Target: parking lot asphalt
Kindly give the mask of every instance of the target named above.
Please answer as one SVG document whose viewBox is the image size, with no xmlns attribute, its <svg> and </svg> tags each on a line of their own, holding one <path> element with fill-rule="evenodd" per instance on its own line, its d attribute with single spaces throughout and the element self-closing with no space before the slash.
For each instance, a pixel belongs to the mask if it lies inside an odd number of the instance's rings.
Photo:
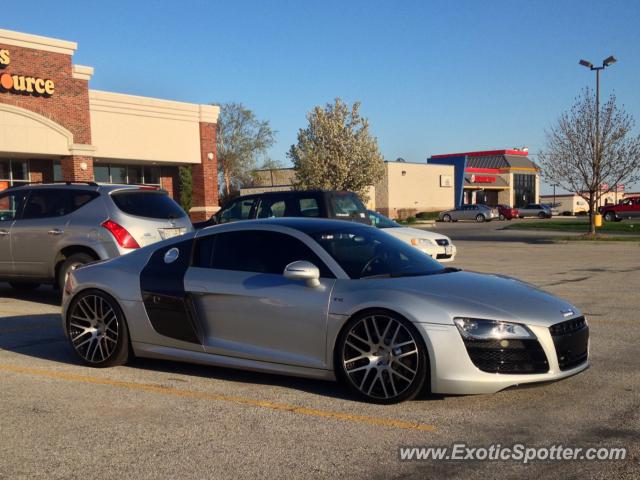
<svg viewBox="0 0 640 480">
<path fill-rule="evenodd" d="M 64 338 L 59 320 L 58 294 L 44 287 L 29 295 L 16 294 L 5 283 L 0 285 L 0 478 L 223 478 L 337 478 L 367 478 L 528 477 L 544 475 L 554 478 L 637 478 L 640 474 L 640 363 L 637 354 L 640 343 L 640 247 L 634 243 L 619 242 L 546 244 L 542 235 L 526 231 L 526 238 L 503 237 L 514 233 L 462 223 L 437 228 L 456 240 L 459 254 L 453 265 L 469 270 L 513 275 L 571 301 L 585 312 L 591 329 L 591 369 L 563 381 L 534 387 L 510 389 L 493 395 L 431 397 L 388 407 L 357 402 L 338 384 L 161 361 L 137 359 L 127 366 L 108 369 L 91 369 L 80 365 Z M 446 446 L 456 442 L 474 446 L 522 443 L 531 446 L 626 446 L 629 450 L 625 461 L 585 462 L 540 462 L 525 466 L 514 462 L 399 462 L 398 446 Z"/>
</svg>

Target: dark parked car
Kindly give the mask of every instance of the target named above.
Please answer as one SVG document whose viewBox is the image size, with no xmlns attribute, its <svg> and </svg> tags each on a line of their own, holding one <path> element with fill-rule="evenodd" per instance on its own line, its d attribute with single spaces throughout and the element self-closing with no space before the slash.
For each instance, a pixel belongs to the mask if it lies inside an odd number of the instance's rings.
<svg viewBox="0 0 640 480">
<path fill-rule="evenodd" d="M 353 221 L 370 225 L 371 223 L 366 208 L 356 193 L 344 191 L 312 190 L 314 191 L 280 191 L 240 196 L 230 202 L 207 221 L 195 223 L 194 228 L 199 229 L 213 225 L 227 223 L 241 220 L 288 217 L 327 218 Z"/>
<path fill-rule="evenodd" d="M 497 205 L 499 213 L 499 220 L 510 220 L 518 217 L 519 213 L 518 209 L 502 204 Z"/>
</svg>

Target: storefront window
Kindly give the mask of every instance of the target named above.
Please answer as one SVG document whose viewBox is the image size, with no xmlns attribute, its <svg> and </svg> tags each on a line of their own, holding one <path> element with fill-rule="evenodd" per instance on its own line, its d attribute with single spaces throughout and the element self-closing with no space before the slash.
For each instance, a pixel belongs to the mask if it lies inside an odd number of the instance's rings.
<svg viewBox="0 0 640 480">
<path fill-rule="evenodd" d="M 523 207 L 530 203 L 534 203 L 536 198 L 536 175 L 532 174 L 514 174 L 514 183 L 515 207 Z"/>
<path fill-rule="evenodd" d="M 160 185 L 160 167 L 145 167 L 138 165 L 121 165 L 94 163 L 94 177 L 96 182 L 101 183 L 141 184 L 150 185 Z"/>
<path fill-rule="evenodd" d="M 29 182 L 29 172 L 28 163 L 26 160 L 0 159 L 0 190 L 3 190 L 13 185 L 17 185 Z"/>
<path fill-rule="evenodd" d="M 127 170 L 128 170 L 128 184 L 143 184 L 143 167 L 139 166 L 129 166 Z"/>
<path fill-rule="evenodd" d="M 54 182 L 58 182 L 63 181 L 63 177 L 62 173 L 61 162 L 59 161 L 55 161 L 53 165 L 53 178 Z"/>
<path fill-rule="evenodd" d="M 96 182 L 103 183 L 110 183 L 109 165 L 98 165 L 94 164 L 94 177 Z"/>
<path fill-rule="evenodd" d="M 152 185 L 160 185 L 160 167 L 144 167 L 144 183 Z"/>
<path fill-rule="evenodd" d="M 121 166 L 111 165 L 110 168 L 111 179 L 111 183 L 122 184 L 127 183 L 127 166 Z"/>
</svg>

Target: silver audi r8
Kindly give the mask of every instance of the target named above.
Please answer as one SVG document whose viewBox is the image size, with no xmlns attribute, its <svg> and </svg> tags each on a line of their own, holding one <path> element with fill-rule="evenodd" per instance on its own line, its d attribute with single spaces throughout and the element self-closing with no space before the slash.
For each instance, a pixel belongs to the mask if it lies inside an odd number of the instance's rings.
<svg viewBox="0 0 640 480">
<path fill-rule="evenodd" d="M 78 268 L 68 277 L 63 298 L 63 326 L 73 349 L 86 364 L 99 367 L 124 364 L 130 355 L 177 360 L 322 379 L 338 379 L 363 398 L 377 403 L 392 403 L 414 398 L 423 388 L 435 393 L 464 394 L 496 392 L 510 386 L 561 379 L 588 368 L 588 327 L 583 315 L 573 305 L 515 279 L 446 268 L 409 245 L 374 227 L 335 220 L 283 218 L 232 223 L 212 227 L 159 243 L 118 258 Z"/>
</svg>

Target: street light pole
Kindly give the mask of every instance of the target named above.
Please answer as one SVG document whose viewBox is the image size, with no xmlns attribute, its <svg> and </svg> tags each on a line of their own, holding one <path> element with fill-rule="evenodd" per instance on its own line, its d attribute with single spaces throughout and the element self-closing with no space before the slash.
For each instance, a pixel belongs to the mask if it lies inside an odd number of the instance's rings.
<svg viewBox="0 0 640 480">
<path fill-rule="evenodd" d="M 602 189 L 601 186 L 601 153 L 599 141 L 600 131 L 599 122 L 600 90 L 600 71 L 613 64 L 618 60 L 613 56 L 609 56 L 603 61 L 602 66 L 595 67 L 591 62 L 584 60 L 580 60 L 579 64 L 588 68 L 592 71 L 596 71 L 596 95 L 595 126 L 594 151 L 594 161 L 596 196 L 595 200 L 591 198 L 590 218 L 594 215 L 593 209 L 597 207 L 597 203 Z"/>
</svg>

